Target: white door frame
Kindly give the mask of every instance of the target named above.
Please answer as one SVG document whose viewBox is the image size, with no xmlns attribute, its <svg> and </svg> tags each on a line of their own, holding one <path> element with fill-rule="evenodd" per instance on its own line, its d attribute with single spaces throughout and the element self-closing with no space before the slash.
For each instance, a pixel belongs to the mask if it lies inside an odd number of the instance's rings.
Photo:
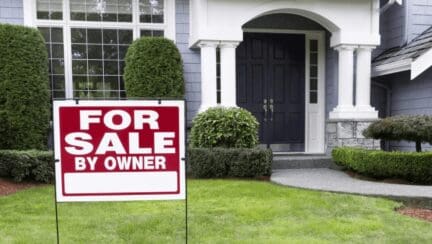
<svg viewBox="0 0 432 244">
<path fill-rule="evenodd" d="M 300 34 L 305 35 L 305 112 L 305 149 L 304 153 L 311 154 L 321 154 L 325 153 L 325 64 L 326 58 L 325 31 L 296 30 L 282 29 L 271 29 L 249 28 L 244 28 L 243 32 L 262 33 Z M 310 40 L 317 40 L 318 42 L 318 104 L 311 104 L 310 100 Z M 293 152 L 296 153 L 303 153 L 301 152 Z"/>
</svg>

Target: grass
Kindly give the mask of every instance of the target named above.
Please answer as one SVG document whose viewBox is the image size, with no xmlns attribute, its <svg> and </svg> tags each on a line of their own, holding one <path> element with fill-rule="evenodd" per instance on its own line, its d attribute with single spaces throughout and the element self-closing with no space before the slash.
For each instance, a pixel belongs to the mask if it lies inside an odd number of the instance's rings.
<svg viewBox="0 0 432 244">
<path fill-rule="evenodd" d="M 400 215 L 393 210 L 401 205 L 393 201 L 376 198 L 308 191 L 278 186 L 266 182 L 223 180 L 189 180 L 189 220 L 190 226 L 189 239 L 190 243 L 365 243 L 426 243 L 432 239 L 432 224 Z M 64 203 L 59 205 L 61 243 L 184 243 L 184 201 L 179 201 L 151 202 L 83 203 Z M 26 190 L 10 196 L 0 197 L 0 233 L 1 243 L 55 243 L 55 223 L 52 187 L 48 186 Z"/>
</svg>

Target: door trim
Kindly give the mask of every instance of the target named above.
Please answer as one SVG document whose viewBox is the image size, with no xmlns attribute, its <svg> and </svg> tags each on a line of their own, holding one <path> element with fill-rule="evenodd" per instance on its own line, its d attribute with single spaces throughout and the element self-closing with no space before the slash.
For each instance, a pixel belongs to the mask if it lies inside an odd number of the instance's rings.
<svg viewBox="0 0 432 244">
<path fill-rule="evenodd" d="M 326 54 L 325 35 L 325 31 L 298 30 L 278 29 L 243 28 L 244 32 L 260 33 L 291 34 L 304 34 L 305 36 L 305 79 L 305 153 L 325 153 L 325 72 Z M 310 51 L 309 44 L 310 40 L 317 40 L 318 42 L 318 104 L 310 104 Z"/>
</svg>

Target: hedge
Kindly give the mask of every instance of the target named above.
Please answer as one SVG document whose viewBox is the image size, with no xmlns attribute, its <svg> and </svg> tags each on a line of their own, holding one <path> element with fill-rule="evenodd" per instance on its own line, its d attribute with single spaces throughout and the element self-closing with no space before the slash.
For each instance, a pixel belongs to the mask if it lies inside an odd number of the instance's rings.
<svg viewBox="0 0 432 244">
<path fill-rule="evenodd" d="M 411 116 L 398 116 L 390 117 L 383 119 L 377 121 L 371 124 L 367 129 L 363 131 L 364 136 L 368 138 L 380 139 L 385 140 L 394 140 L 399 141 L 403 140 L 412 141 L 416 143 L 416 152 L 422 152 L 421 143 L 432 143 L 432 116 L 423 115 Z"/>
<path fill-rule="evenodd" d="M 214 178 L 237 177 L 247 177 L 247 178 L 263 176 L 269 176 L 271 173 L 272 159 L 273 155 L 271 150 L 255 148 L 254 149 L 218 148 L 188 148 L 188 162 L 192 176 L 199 178 Z"/>
<path fill-rule="evenodd" d="M 38 30 L 31 28 L 6 24 L 0 24 L 0 138 L 0 149 L 15 149 L 19 150 L 36 149 L 46 149 L 47 139 L 47 135 L 50 117 L 50 103 L 48 69 L 48 56 L 43 37 Z"/>
<path fill-rule="evenodd" d="M 54 181 L 54 166 L 53 153 L 50 151 L 43 151 L 31 150 L 27 151 L 5 150 L 0 150 L 0 177 L 10 177 L 19 182 L 25 179 L 28 180 L 34 180 L 40 182 L 49 183 Z"/>
<path fill-rule="evenodd" d="M 247 110 L 240 108 L 234 108 L 214 107 L 216 108 L 211 108 L 197 115 L 192 122 L 193 126 L 191 130 L 190 141 L 192 147 L 203 148 L 223 147 L 226 148 L 252 148 L 256 146 L 258 142 L 258 130 L 259 124 L 254 116 Z"/>
<path fill-rule="evenodd" d="M 407 180 L 411 182 L 425 184 L 432 184 L 432 152 L 425 152 L 421 153 L 415 152 L 389 152 L 374 150 L 370 150 L 355 148 L 335 148 L 332 152 L 333 159 L 336 164 L 347 168 L 364 175 L 379 178 L 398 178 Z"/>
<path fill-rule="evenodd" d="M 130 98 L 184 98 L 184 86 L 183 69 L 181 56 L 175 44 L 170 40 L 163 38 L 151 37 L 146 37 L 135 40 L 128 49 L 125 60 L 125 65 L 124 77 L 127 96 Z"/>
</svg>

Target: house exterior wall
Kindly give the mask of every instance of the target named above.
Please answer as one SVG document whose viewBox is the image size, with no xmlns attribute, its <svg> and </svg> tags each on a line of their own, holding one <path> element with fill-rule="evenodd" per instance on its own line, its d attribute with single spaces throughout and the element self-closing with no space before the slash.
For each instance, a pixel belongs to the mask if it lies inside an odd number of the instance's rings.
<svg viewBox="0 0 432 244">
<path fill-rule="evenodd" d="M 199 49 L 190 49 L 188 44 L 190 23 L 189 0 L 176 0 L 176 44 L 182 56 L 183 62 L 187 105 L 187 115 L 188 125 L 190 125 L 192 120 L 199 108 L 201 101 L 201 80 L 200 53 Z"/>
<path fill-rule="evenodd" d="M 420 34 L 424 32 L 426 29 L 432 25 L 432 1 L 428 0 L 404 0 L 407 4 L 407 17 L 408 15 L 407 24 L 407 41 L 409 42 L 411 41 Z"/>
<path fill-rule="evenodd" d="M 391 110 L 391 116 L 400 115 L 420 115 L 424 114 L 428 115 L 432 115 L 432 70 L 431 68 L 415 79 L 411 81 L 410 78 L 409 72 L 398 73 L 393 75 L 389 78 L 392 91 Z M 395 150 L 411 151 L 415 151 L 415 146 L 413 143 L 403 142 L 391 142 L 391 148 Z M 431 145 L 424 145 L 426 148 L 431 149 Z"/>
<path fill-rule="evenodd" d="M 380 23 L 381 45 L 374 51 L 374 55 L 377 55 L 389 48 L 400 46 L 405 43 L 406 39 L 405 37 L 406 21 L 406 12 L 407 1 L 403 1 L 402 7 L 396 4 L 391 7 L 385 12 L 380 16 Z M 388 0 L 381 0 L 381 7 L 388 2 Z"/>
<path fill-rule="evenodd" d="M 19 24 L 23 24 L 23 0 L 0 0 L 0 23 Z"/>
</svg>

